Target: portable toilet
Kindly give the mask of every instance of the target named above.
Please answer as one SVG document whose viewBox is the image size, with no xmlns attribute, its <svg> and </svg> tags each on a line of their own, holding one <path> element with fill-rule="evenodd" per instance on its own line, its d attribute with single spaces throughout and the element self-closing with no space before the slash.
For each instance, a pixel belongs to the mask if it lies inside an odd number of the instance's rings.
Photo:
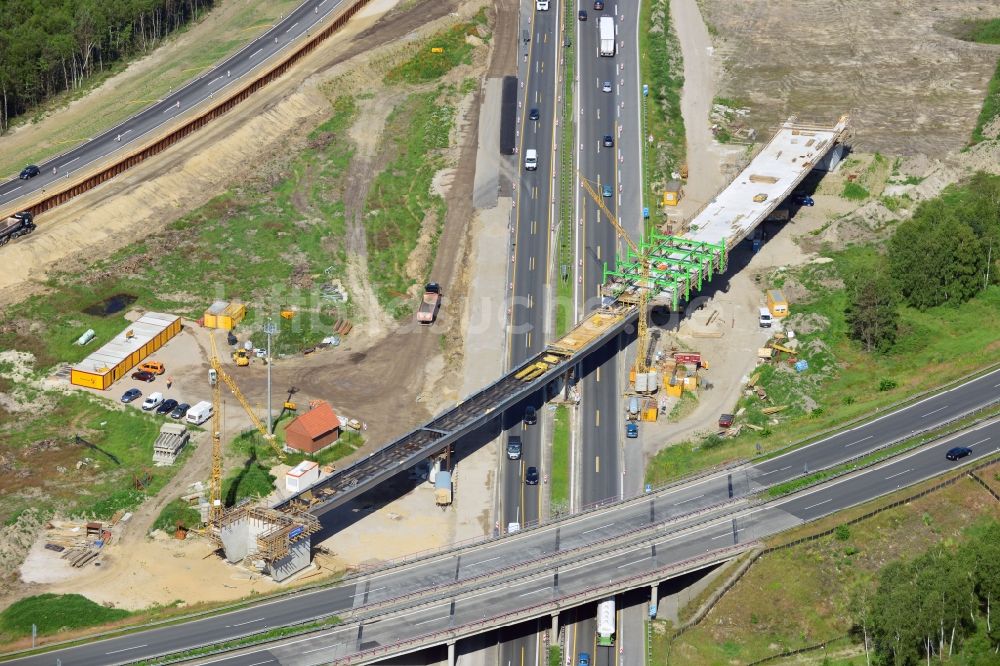
<svg viewBox="0 0 1000 666">
<path fill-rule="evenodd" d="M 677 180 L 670 180 L 667 184 L 663 193 L 662 206 L 677 206 L 683 194 L 681 181 Z"/>
<path fill-rule="evenodd" d="M 787 301 L 783 293 L 780 289 L 772 289 L 767 291 L 767 305 L 768 309 L 775 318 L 781 318 L 789 315 L 789 309 Z"/>
</svg>

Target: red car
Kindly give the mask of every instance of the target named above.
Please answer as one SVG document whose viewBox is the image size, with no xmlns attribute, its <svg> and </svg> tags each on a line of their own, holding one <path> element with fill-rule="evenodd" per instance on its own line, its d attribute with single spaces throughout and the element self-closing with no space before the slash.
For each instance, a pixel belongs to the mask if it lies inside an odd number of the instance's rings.
<svg viewBox="0 0 1000 666">
<path fill-rule="evenodd" d="M 152 382 L 155 380 L 156 376 L 155 374 L 145 371 L 137 371 L 131 375 L 131 378 L 139 381 Z"/>
<path fill-rule="evenodd" d="M 734 415 L 725 413 L 720 416 L 718 423 L 720 428 L 727 428 L 731 427 L 734 421 Z"/>
</svg>

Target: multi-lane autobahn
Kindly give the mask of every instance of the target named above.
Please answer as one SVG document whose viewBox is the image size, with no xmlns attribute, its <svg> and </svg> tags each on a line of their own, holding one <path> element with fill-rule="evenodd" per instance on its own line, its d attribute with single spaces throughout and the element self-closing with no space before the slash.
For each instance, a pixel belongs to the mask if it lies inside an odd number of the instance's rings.
<svg viewBox="0 0 1000 666">
<path fill-rule="evenodd" d="M 38 194 L 50 188 L 55 182 L 91 165 L 114 153 L 125 150 L 162 126 L 168 124 L 206 100 L 230 91 L 246 82 L 246 76 L 290 47 L 302 43 L 316 24 L 324 22 L 331 14 L 353 3 L 349 0 L 307 0 L 288 15 L 228 59 L 208 69 L 197 78 L 126 120 L 64 153 L 39 164 L 40 174 L 28 180 L 13 179 L 0 185 L 0 206 Z"/>
<path fill-rule="evenodd" d="M 443 631 L 477 620 L 483 630 L 492 627 L 491 618 L 631 576 L 636 576 L 725 546 L 743 544 L 947 471 L 961 464 L 945 460 L 944 451 L 953 446 L 969 446 L 974 453 L 962 462 L 979 460 L 1000 450 L 1000 425 L 995 420 L 848 478 L 764 505 L 746 504 L 747 492 L 794 478 L 806 471 L 850 459 L 918 431 L 930 429 L 996 401 L 1000 391 L 999 370 L 787 454 L 755 464 L 741 466 L 516 535 L 450 551 L 426 559 L 353 578 L 337 586 L 285 598 L 226 614 L 12 661 L 19 664 L 53 664 L 57 658 L 66 666 L 107 665 L 225 640 L 271 627 L 300 622 L 329 613 L 339 613 L 348 621 L 344 627 L 226 660 L 224 664 L 292 664 L 321 663 L 353 652 L 407 638 Z"/>
</svg>

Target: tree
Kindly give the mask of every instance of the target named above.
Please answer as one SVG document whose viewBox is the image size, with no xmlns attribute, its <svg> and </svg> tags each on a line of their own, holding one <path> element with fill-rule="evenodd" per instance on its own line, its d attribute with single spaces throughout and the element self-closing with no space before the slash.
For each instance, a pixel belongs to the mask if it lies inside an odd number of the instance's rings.
<svg viewBox="0 0 1000 666">
<path fill-rule="evenodd" d="M 896 340 L 898 328 L 898 300 L 895 288 L 881 260 L 876 260 L 869 269 L 860 271 L 849 280 L 850 301 L 844 313 L 850 330 L 850 337 L 860 342 L 867 352 L 886 352 L 892 347 Z"/>
</svg>

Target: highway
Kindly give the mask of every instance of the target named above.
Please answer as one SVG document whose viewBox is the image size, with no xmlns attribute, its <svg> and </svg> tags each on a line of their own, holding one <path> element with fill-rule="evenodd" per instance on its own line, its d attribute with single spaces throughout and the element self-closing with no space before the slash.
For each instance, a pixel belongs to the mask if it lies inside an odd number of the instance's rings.
<svg viewBox="0 0 1000 666">
<path fill-rule="evenodd" d="M 11 661 L 18 664 L 51 665 L 58 657 L 65 666 L 106 665 L 229 638 L 352 608 L 361 617 L 372 615 L 361 627 L 354 623 L 268 652 L 285 664 L 305 664 L 312 657 L 328 659 L 352 650 L 444 629 L 477 619 L 496 617 L 509 609 L 528 606 L 585 589 L 602 581 L 636 575 L 727 545 L 744 544 L 941 473 L 960 465 L 944 459 L 944 451 L 955 445 L 971 446 L 973 454 L 961 463 L 972 462 L 999 450 L 1000 425 L 995 421 L 858 474 L 769 504 L 752 506 L 744 502 L 748 490 L 794 478 L 805 470 L 849 459 L 914 431 L 943 423 L 964 412 L 993 403 L 1000 394 L 1000 371 L 993 372 L 860 426 L 770 460 L 725 470 L 603 509 L 539 527 L 520 534 L 446 552 L 430 558 L 360 576 L 331 588 L 295 595 L 227 614 Z M 267 663 L 258 651 L 224 663 Z M 400 596 L 419 594 L 422 605 L 414 598 L 392 601 Z M 432 595 L 446 595 L 448 601 L 435 601 Z M 342 640 L 344 631 L 353 631 L 351 640 Z M 611 539 L 616 551 L 600 542 Z"/>
<path fill-rule="evenodd" d="M 513 235 L 513 258 L 510 328 L 508 343 L 508 368 L 515 368 L 542 350 L 547 342 L 548 282 L 554 209 L 552 185 L 556 162 L 554 154 L 556 129 L 558 70 L 560 1 L 552 1 L 548 10 L 539 11 L 533 1 L 521 2 L 521 35 L 526 29 L 531 38 L 519 61 L 519 100 L 517 168 L 520 178 L 516 186 L 517 199 Z M 543 396 L 535 395 L 514 409 L 506 411 L 501 451 L 503 470 L 499 522 L 505 532 L 509 524 L 531 525 L 540 522 L 543 484 L 527 485 L 525 479 L 528 468 L 533 467 L 543 476 Z M 538 649 L 537 632 L 533 626 L 530 631 L 513 632 L 514 638 L 501 641 L 500 658 L 502 663 L 519 663 L 526 658 L 533 663 Z M 506 446 L 511 435 L 521 436 L 523 449 L 520 461 L 507 460 Z M 538 151 L 537 170 L 525 170 L 524 159 L 528 149 Z M 524 406 L 529 404 L 537 409 L 537 421 L 533 426 L 523 423 Z M 538 109 L 538 119 L 529 118 L 531 109 Z"/>
<path fill-rule="evenodd" d="M 29 180 L 13 179 L 0 185 L 0 206 L 5 206 L 18 200 L 40 194 L 52 186 L 55 181 L 69 177 L 73 173 L 84 169 L 112 154 L 129 150 L 131 144 L 139 143 L 148 134 L 174 121 L 207 99 L 230 91 L 246 82 L 246 77 L 292 45 L 301 44 L 314 25 L 324 21 L 332 13 L 351 4 L 352 0 L 307 0 L 286 17 L 226 60 L 208 69 L 197 78 L 116 126 L 64 153 L 39 164 L 41 174 Z"/>
</svg>

